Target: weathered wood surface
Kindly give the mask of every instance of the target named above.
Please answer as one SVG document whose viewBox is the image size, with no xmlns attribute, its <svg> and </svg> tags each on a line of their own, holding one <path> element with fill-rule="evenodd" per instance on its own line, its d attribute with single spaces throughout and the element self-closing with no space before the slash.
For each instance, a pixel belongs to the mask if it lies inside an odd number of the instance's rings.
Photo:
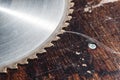
<svg viewBox="0 0 120 80">
<path fill-rule="evenodd" d="M 67 33 L 63 33 L 65 34 L 58 35 L 62 38 L 60 40 L 52 42 L 52 43 L 56 44 L 52 47 L 48 48 L 46 48 L 47 52 L 42 54 L 38 54 L 39 59 L 29 60 L 29 64 L 23 65 L 18 65 L 18 70 L 14 70 L 8 69 L 8 73 L 7 74 L 3 73 L 0 74 L 0 80 L 120 80 L 120 54 L 114 54 L 112 51 L 106 50 L 104 46 L 102 45 L 96 46 L 98 47 L 94 50 L 89 49 L 88 44 L 90 41 L 84 37 L 73 34 Z M 68 21 L 70 24 L 65 30 L 73 31 L 81 33 L 83 33 L 99 41 L 103 44 L 109 47 L 117 52 L 120 52 L 120 3 L 118 0 L 117 2 L 104 4 L 104 5 L 93 9 L 89 11 L 85 11 L 84 9 L 88 2 L 90 3 L 89 6 L 99 4 L 101 0 L 74 0 L 75 4 L 74 9 L 75 10 L 73 14 L 70 15 L 73 17 L 71 21 Z M 78 55 L 77 55 L 76 52 L 82 53 Z"/>
</svg>

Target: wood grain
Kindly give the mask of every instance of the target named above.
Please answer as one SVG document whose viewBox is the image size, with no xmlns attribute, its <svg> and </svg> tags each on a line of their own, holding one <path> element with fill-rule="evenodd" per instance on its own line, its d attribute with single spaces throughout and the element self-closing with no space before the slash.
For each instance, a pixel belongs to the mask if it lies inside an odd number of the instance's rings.
<svg viewBox="0 0 120 80">
<path fill-rule="evenodd" d="M 120 80 L 120 54 L 115 54 L 112 52 L 105 50 L 103 46 L 97 46 L 96 50 L 92 50 L 88 47 L 88 43 L 92 43 L 89 40 L 81 36 L 73 34 L 67 33 L 63 33 L 65 34 L 58 35 L 62 38 L 60 40 L 52 42 L 55 45 L 49 48 L 46 48 L 47 52 L 41 54 L 37 54 L 39 58 L 37 59 L 32 60 L 28 60 L 30 64 L 21 65 L 19 64 L 17 70 L 9 69 L 7 74 L 3 73 L 0 74 L 0 80 Z M 103 44 L 118 52 L 120 52 L 120 1 L 112 3 L 105 4 L 102 6 L 95 8 L 90 12 L 85 12 L 84 9 L 89 1 L 90 2 L 92 3 L 88 5 L 90 6 L 98 4 L 102 0 L 74 0 L 75 4 L 76 5 L 72 8 L 75 10 L 73 14 L 69 14 L 73 17 L 72 20 L 68 21 L 70 24 L 67 28 L 63 28 L 68 31 L 72 31 L 82 33 L 91 37 L 97 40 Z M 79 52 L 80 54 L 78 55 L 75 53 Z"/>
</svg>

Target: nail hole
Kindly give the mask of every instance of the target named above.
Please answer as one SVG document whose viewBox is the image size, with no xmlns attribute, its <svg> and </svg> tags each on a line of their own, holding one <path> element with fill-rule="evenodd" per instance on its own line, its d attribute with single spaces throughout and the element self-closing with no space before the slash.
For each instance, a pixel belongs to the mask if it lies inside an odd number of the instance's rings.
<svg viewBox="0 0 120 80">
<path fill-rule="evenodd" d="M 90 49 L 96 49 L 97 48 L 96 44 L 92 43 L 89 43 L 88 46 Z"/>
<path fill-rule="evenodd" d="M 89 69 L 87 72 L 87 73 L 91 74 L 92 73 Z"/>
<path fill-rule="evenodd" d="M 83 67 L 87 67 L 87 64 L 82 64 Z"/>
<path fill-rule="evenodd" d="M 80 55 L 82 53 L 80 52 L 76 52 L 77 55 Z"/>
</svg>

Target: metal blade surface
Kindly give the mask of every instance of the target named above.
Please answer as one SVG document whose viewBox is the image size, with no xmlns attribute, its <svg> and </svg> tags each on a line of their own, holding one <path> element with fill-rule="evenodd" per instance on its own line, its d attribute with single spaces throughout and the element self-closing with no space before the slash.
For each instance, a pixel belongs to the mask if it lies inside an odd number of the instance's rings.
<svg viewBox="0 0 120 80">
<path fill-rule="evenodd" d="M 32 54 L 30 53 L 35 50 L 37 48 L 42 46 L 49 38 L 55 31 L 56 29 L 60 27 L 59 24 L 62 23 L 63 17 L 64 16 L 67 4 L 67 0 L 0 0 L 0 67 L 3 67 L 18 61 Z"/>
</svg>

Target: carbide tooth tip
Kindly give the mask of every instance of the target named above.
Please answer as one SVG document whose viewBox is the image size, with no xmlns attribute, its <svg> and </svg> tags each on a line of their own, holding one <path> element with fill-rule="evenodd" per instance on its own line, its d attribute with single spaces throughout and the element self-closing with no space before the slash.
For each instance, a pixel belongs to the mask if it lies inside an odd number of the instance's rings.
<svg viewBox="0 0 120 80">
<path fill-rule="evenodd" d="M 69 9 L 69 13 L 72 14 L 74 11 L 74 9 Z"/>
<path fill-rule="evenodd" d="M 75 5 L 72 1 L 70 4 L 70 7 L 73 7 Z"/>
<path fill-rule="evenodd" d="M 48 47 L 54 46 L 54 44 L 50 43 L 49 43 L 45 46 Z"/>
<path fill-rule="evenodd" d="M 60 34 L 62 34 L 66 31 L 64 30 L 60 30 L 62 31 L 58 32 L 58 36 Z"/>
<path fill-rule="evenodd" d="M 47 51 L 45 49 L 41 49 L 39 53 L 43 53 Z"/>
<path fill-rule="evenodd" d="M 33 55 L 31 55 L 31 56 L 27 58 L 32 59 L 38 58 L 36 54 Z"/>
<path fill-rule="evenodd" d="M 8 68 L 15 69 L 19 68 L 18 67 L 16 62 L 15 64 L 10 65 Z"/>
<path fill-rule="evenodd" d="M 28 64 L 28 63 L 27 59 L 30 59 L 28 58 L 26 59 L 22 59 L 24 60 L 17 62 L 20 64 Z"/>
<path fill-rule="evenodd" d="M 7 73 L 7 68 L 5 66 L 4 68 L 0 68 L 0 72 Z"/>
<path fill-rule="evenodd" d="M 72 18 L 72 16 L 68 16 L 68 20 L 71 20 Z"/>
<path fill-rule="evenodd" d="M 57 36 L 51 41 L 56 41 L 60 39 L 61 38 Z"/>
<path fill-rule="evenodd" d="M 66 22 L 65 25 L 65 27 L 69 26 L 69 23 Z"/>
</svg>

